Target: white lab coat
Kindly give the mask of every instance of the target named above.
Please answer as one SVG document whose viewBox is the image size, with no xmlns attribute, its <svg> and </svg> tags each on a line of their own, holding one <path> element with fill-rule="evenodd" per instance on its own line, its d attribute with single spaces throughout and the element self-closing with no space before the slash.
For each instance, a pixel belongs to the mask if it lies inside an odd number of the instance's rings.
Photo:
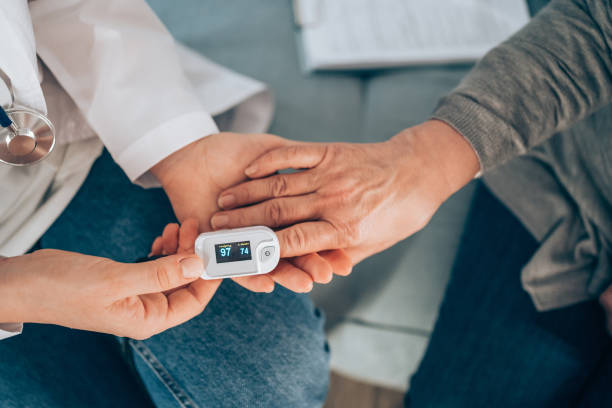
<svg viewBox="0 0 612 408">
<path fill-rule="evenodd" d="M 147 171 L 165 157 L 194 141 L 219 131 L 213 116 L 234 108 L 233 122 L 225 130 L 245 132 L 264 132 L 272 118 L 273 100 L 265 85 L 228 70 L 177 44 L 144 0 L 33 0 L 3 0 L 0 5 L 0 66 L 12 79 L 17 103 L 48 113 L 57 130 L 57 145 L 54 152 L 40 164 L 24 168 L 0 165 L 0 256 L 16 256 L 28 250 L 60 214 L 79 188 L 104 145 L 131 180 L 145 187 L 157 186 L 157 180 Z M 0 339 L 21 331 L 20 325 L 0 325 Z M 8 104 L 8 92 L 0 89 L 0 104 Z"/>
</svg>

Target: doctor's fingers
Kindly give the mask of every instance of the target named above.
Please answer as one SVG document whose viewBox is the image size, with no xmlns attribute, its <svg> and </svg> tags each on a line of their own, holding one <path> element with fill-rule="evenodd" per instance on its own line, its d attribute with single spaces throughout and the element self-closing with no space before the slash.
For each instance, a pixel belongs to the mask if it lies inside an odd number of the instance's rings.
<svg viewBox="0 0 612 408">
<path fill-rule="evenodd" d="M 213 229 L 228 228 L 235 228 L 256 225 L 265 225 L 271 228 L 290 225 L 296 222 L 317 219 L 320 215 L 322 211 L 322 207 L 321 200 L 318 200 L 316 194 L 310 194 L 292 197 L 275 198 L 255 205 L 217 213 L 211 218 L 211 225 Z"/>
<path fill-rule="evenodd" d="M 163 292 L 183 286 L 199 278 L 204 269 L 202 260 L 196 256 L 174 255 L 145 262 L 132 264 L 112 263 L 113 270 L 107 275 L 110 279 L 106 282 L 115 298 L 121 298 L 138 295 Z"/>
<path fill-rule="evenodd" d="M 152 245 L 151 251 L 148 256 L 170 255 L 175 253 L 184 254 L 193 253 L 194 249 L 195 239 L 197 238 L 199 225 L 198 220 L 194 218 L 190 218 L 185 221 L 179 226 L 175 223 L 168 224 L 164 229 L 162 235 L 157 237 L 154 241 Z"/>
<path fill-rule="evenodd" d="M 219 197 L 218 202 L 219 207 L 223 209 L 230 209 L 260 202 L 268 199 L 289 196 L 295 196 L 315 192 L 320 186 L 320 182 L 317 176 L 317 172 L 312 170 L 308 170 L 289 174 L 280 174 L 245 182 L 225 190 Z"/>
<path fill-rule="evenodd" d="M 127 329 L 127 335 L 136 339 L 144 339 L 187 321 L 201 313 L 206 307 L 214 295 L 220 284 L 221 280 L 206 280 L 198 279 L 187 286 L 167 295 L 160 293 L 151 293 L 138 296 L 139 302 L 135 302 L 131 299 L 118 302 L 111 310 L 124 308 L 123 312 L 133 319 L 127 319 L 130 325 Z M 134 309 L 141 309 L 141 313 L 136 313 Z"/>
<path fill-rule="evenodd" d="M 202 312 L 208 304 L 214 295 L 222 280 L 208 280 L 198 279 L 184 288 L 179 289 L 168 295 L 167 294 L 168 308 L 165 329 L 178 325 L 196 316 Z"/>
<path fill-rule="evenodd" d="M 177 251 L 178 242 L 179 238 L 179 225 L 176 223 L 169 223 L 164 229 L 162 235 L 162 255 L 168 255 L 175 254 Z"/>
<path fill-rule="evenodd" d="M 157 256 L 162 254 L 163 250 L 163 240 L 162 236 L 157 236 L 153 242 L 150 253 L 149 252 L 148 257 Z"/>
<path fill-rule="evenodd" d="M 199 233 L 199 219 L 191 218 L 184 221 L 181 225 L 179 231 L 177 254 L 189 254 L 194 252 L 195 241 Z"/>
</svg>

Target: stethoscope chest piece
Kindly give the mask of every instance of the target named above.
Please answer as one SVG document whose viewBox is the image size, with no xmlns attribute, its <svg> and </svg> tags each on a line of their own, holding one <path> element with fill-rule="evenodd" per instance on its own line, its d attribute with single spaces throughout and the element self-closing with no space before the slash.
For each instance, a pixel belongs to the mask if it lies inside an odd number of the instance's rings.
<svg viewBox="0 0 612 408">
<path fill-rule="evenodd" d="M 9 92 L 11 101 L 7 107 L 0 106 L 0 162 L 11 165 L 22 166 L 33 164 L 39 162 L 49 155 L 55 145 L 55 130 L 50 120 L 43 114 L 35 110 L 16 105 L 14 90 L 10 79 L 2 69 L 0 69 L 0 78 L 5 84 Z"/>
<path fill-rule="evenodd" d="M 54 129 L 52 124 L 46 116 L 36 111 L 22 107 L 12 107 L 3 109 L 10 118 L 12 122 L 11 126 L 0 128 L 0 161 L 7 164 L 20 166 L 32 164 L 44 159 L 52 150 L 54 146 Z"/>
</svg>

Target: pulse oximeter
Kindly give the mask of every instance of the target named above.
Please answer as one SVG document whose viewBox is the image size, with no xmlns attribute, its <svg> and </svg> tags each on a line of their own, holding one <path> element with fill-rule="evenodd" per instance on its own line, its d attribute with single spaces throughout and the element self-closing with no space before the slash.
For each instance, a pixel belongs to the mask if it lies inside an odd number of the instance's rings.
<svg viewBox="0 0 612 408">
<path fill-rule="evenodd" d="M 200 276 L 204 279 L 217 279 L 270 273 L 277 266 L 280 259 L 280 248 L 278 239 L 273 230 L 264 226 L 251 227 L 214 231 L 200 234 L 195 242 L 195 253 L 204 261 L 204 273 Z"/>
</svg>

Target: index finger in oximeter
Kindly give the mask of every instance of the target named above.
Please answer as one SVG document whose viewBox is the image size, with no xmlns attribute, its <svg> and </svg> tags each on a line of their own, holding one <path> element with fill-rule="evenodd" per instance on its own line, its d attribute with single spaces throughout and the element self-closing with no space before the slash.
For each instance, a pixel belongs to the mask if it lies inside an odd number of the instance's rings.
<svg viewBox="0 0 612 408">
<path fill-rule="evenodd" d="M 278 264 L 280 257 L 280 248 L 278 239 L 273 230 L 264 226 L 242 228 L 203 233 L 199 235 L 195 242 L 195 253 L 203 260 L 205 268 L 201 278 L 206 279 L 216 279 L 232 277 L 265 274 L 271 272 Z"/>
</svg>

